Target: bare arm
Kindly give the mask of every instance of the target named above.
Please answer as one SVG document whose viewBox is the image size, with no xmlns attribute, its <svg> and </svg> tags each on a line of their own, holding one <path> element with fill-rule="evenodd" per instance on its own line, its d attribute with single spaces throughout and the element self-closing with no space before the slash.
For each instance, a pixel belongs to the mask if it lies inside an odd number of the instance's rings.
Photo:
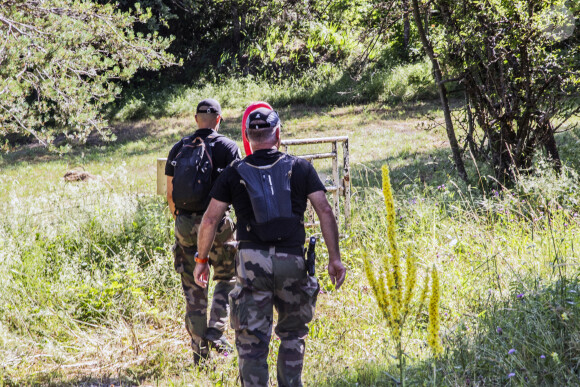
<svg viewBox="0 0 580 387">
<path fill-rule="evenodd" d="M 174 220 L 176 216 L 175 213 L 175 204 L 172 197 L 173 190 L 173 186 L 172 182 L 173 178 L 172 176 L 167 176 L 167 187 L 166 191 L 167 199 L 169 207 L 171 214 L 174 218 Z"/>
<path fill-rule="evenodd" d="M 325 195 L 324 191 L 316 191 L 307 196 L 312 204 L 319 218 L 322 232 L 329 254 L 329 261 L 328 270 L 332 283 L 335 284 L 337 289 L 341 286 L 345 278 L 346 270 L 342 264 L 340 255 L 339 244 L 339 238 L 338 227 L 331 207 Z"/>
<path fill-rule="evenodd" d="M 198 253 L 198 257 L 201 259 L 208 257 L 219 223 L 222 219 L 228 207 L 228 203 L 222 202 L 215 199 L 212 199 L 202 219 L 199 230 L 197 243 Z M 193 273 L 195 282 L 200 286 L 204 288 L 207 286 L 207 277 L 209 273 L 209 265 L 197 263 Z"/>
</svg>

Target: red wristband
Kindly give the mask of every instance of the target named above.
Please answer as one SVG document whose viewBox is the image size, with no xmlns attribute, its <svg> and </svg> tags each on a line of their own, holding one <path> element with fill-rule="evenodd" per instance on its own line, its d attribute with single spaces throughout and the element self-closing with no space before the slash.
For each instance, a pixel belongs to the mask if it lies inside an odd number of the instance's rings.
<svg viewBox="0 0 580 387">
<path fill-rule="evenodd" d="M 208 263 L 209 259 L 209 257 L 207 257 L 204 259 L 198 257 L 198 253 L 196 252 L 194 259 L 196 263 L 204 264 Z"/>
</svg>

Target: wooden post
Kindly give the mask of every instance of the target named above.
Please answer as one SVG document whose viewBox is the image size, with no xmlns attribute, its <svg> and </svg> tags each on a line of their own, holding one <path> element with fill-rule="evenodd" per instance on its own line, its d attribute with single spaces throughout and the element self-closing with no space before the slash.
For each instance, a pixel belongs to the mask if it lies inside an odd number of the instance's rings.
<svg viewBox="0 0 580 387">
<path fill-rule="evenodd" d="M 336 189 L 332 194 L 333 196 L 334 215 L 338 226 L 339 224 L 339 215 L 340 211 L 339 200 L 340 188 L 339 190 L 340 184 L 339 180 L 338 159 L 338 154 L 337 147 L 338 141 L 334 141 L 332 144 L 332 153 L 335 155 L 332 159 L 333 184 Z"/>
<path fill-rule="evenodd" d="M 165 173 L 165 167 L 167 159 L 165 158 L 158 158 L 157 161 L 157 194 L 160 195 L 166 195 L 167 189 L 167 179 Z"/>
<path fill-rule="evenodd" d="M 349 151 L 349 145 L 348 141 L 344 141 L 343 144 L 343 192 L 345 200 L 344 202 L 345 222 L 345 226 L 347 230 L 350 225 L 350 217 L 351 213 L 350 204 L 351 195 L 350 188 L 350 174 Z"/>
</svg>

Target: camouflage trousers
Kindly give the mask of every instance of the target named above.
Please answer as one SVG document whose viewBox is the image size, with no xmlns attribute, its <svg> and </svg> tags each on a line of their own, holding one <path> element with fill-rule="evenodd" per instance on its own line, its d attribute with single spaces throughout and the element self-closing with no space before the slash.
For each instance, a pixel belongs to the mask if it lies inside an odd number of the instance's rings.
<svg viewBox="0 0 580 387">
<path fill-rule="evenodd" d="M 235 264 L 234 258 L 236 250 L 232 243 L 234 239 L 234 232 L 232 220 L 226 216 L 220 223 L 209 256 L 209 263 L 213 269 L 213 279 L 216 283 L 212 300 L 209 321 L 207 319 L 208 295 L 207 288 L 203 289 L 194 282 L 193 272 L 196 264 L 194 258 L 197 248 L 197 236 L 202 217 L 201 215 L 178 215 L 175 221 L 175 232 L 176 242 L 174 246 L 175 259 L 174 263 L 175 269 L 181 276 L 182 286 L 186 301 L 185 326 L 192 339 L 191 344 L 194 353 L 204 357 L 209 355 L 209 349 L 205 337 L 208 328 L 213 328 L 223 332 L 226 326 L 228 311 L 228 293 L 233 289 L 235 281 Z"/>
<path fill-rule="evenodd" d="M 306 275 L 304 256 L 277 252 L 274 246 L 267 250 L 240 249 L 236 258 L 236 270 L 237 278 L 235 286 L 229 297 L 231 313 L 231 324 L 236 333 L 236 345 L 238 353 L 240 378 L 243 386 L 267 386 L 269 381 L 267 359 L 273 324 L 273 307 L 278 311 L 278 320 L 275 331 L 281 342 L 277 362 L 277 378 L 279 386 L 302 386 L 301 377 L 305 347 L 305 339 L 308 333 L 308 323 L 312 320 L 319 288 L 316 278 Z"/>
</svg>

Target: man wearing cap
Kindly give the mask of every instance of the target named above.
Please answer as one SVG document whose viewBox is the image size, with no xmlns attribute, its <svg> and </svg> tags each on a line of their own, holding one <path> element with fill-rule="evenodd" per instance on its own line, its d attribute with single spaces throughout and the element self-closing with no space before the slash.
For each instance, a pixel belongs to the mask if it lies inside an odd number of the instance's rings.
<svg viewBox="0 0 580 387">
<path fill-rule="evenodd" d="M 236 258 L 236 284 L 230 295 L 231 323 L 236 332 L 236 345 L 239 357 L 240 378 L 243 386 L 268 386 L 267 358 L 272 330 L 274 308 L 279 312 L 275 332 L 281 341 L 277 362 L 277 378 L 279 386 L 300 386 L 308 324 L 312 320 L 319 287 L 316 278 L 307 274 L 304 256 L 305 231 L 303 222 L 308 198 L 317 212 L 329 256 L 328 271 L 332 282 L 339 288 L 344 280 L 346 271 L 341 261 L 338 243 L 338 228 L 331 208 L 326 198 L 324 187 L 312 165 L 306 161 L 280 152 L 280 122 L 277 112 L 261 107 L 250 114 L 247 121 L 247 136 L 254 153 L 242 160 L 236 161 L 225 170 L 214 185 L 210 194 L 211 201 L 202 220 L 198 236 L 198 250 L 201 257 L 208 253 L 220 220 L 230 204 L 234 207 L 237 219 L 236 238 L 239 242 Z M 202 287 L 206 286 L 209 267 L 201 264 L 195 267 L 194 280 Z"/>
<path fill-rule="evenodd" d="M 185 201 L 174 202 L 185 185 L 174 178 L 186 151 L 196 140 L 198 144 L 203 142 L 212 166 L 209 184 L 213 184 L 224 169 L 233 161 L 242 158 L 239 149 L 235 142 L 217 133 L 221 120 L 221 106 L 215 99 L 205 99 L 198 104 L 195 117 L 198 129 L 190 136 L 184 138 L 175 144 L 169 153 L 165 171 L 167 178 L 167 197 L 170 210 L 175 219 L 175 230 L 174 261 L 175 270 L 181 275 L 182 286 L 186 301 L 186 311 L 185 322 L 186 328 L 191 337 L 191 344 L 194 354 L 194 360 L 196 364 L 209 357 L 209 350 L 211 346 L 219 352 L 231 351 L 232 348 L 223 334 L 227 320 L 228 294 L 233 288 L 235 281 L 234 255 L 235 255 L 233 222 L 224 212 L 217 223 L 217 236 L 204 253 L 204 257 L 209 255 L 209 264 L 213 265 L 214 273 L 213 278 L 216 282 L 208 323 L 207 316 L 208 298 L 207 289 L 197 285 L 192 275 L 196 265 L 197 235 L 202 217 L 210 197 L 202 198 L 195 212 L 181 207 L 188 207 Z M 208 186 L 207 193 L 212 188 Z"/>
</svg>

